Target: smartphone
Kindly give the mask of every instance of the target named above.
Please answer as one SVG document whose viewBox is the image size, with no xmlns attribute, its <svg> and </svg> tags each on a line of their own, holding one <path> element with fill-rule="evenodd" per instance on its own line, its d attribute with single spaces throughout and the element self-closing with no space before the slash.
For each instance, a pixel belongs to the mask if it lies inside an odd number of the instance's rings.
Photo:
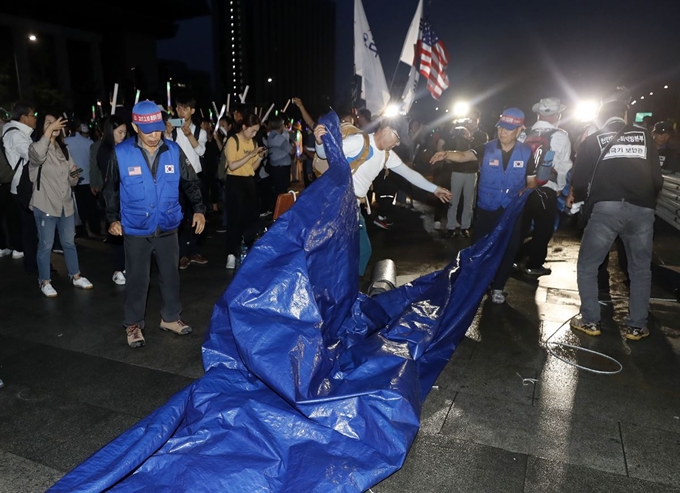
<svg viewBox="0 0 680 493">
<path fill-rule="evenodd" d="M 171 119 L 169 120 L 170 124 L 174 127 L 179 127 L 183 126 L 185 121 L 184 120 L 183 118 L 178 118 L 174 119 Z"/>
<path fill-rule="evenodd" d="M 78 169 L 70 173 L 70 176 L 73 177 L 77 176 L 78 175 L 83 172 L 83 170 L 82 168 L 78 168 Z"/>
</svg>

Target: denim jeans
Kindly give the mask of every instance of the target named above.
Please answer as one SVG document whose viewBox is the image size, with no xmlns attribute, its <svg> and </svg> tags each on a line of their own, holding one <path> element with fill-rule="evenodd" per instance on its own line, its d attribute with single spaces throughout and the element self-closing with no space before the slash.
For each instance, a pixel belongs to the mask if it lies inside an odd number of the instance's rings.
<svg viewBox="0 0 680 493">
<path fill-rule="evenodd" d="M 55 235 L 55 229 L 58 229 L 61 243 L 69 276 L 71 278 L 80 273 L 76 248 L 74 241 L 75 233 L 75 214 L 66 217 L 62 211 L 62 217 L 57 217 L 46 214 L 35 207 L 33 211 L 38 233 L 38 246 L 37 257 L 39 280 L 40 283 L 50 280 L 50 267 L 51 251 L 53 246 Z"/>
<path fill-rule="evenodd" d="M 647 323 L 651 282 L 651 265 L 654 217 L 655 211 L 649 208 L 645 208 L 621 201 L 606 201 L 596 203 L 583 235 L 580 247 L 577 265 L 577 276 L 583 322 L 590 323 L 600 321 L 600 306 L 598 300 L 598 268 L 609 252 L 617 236 L 623 241 L 628 259 L 628 270 L 630 281 L 629 317 L 627 322 L 630 327 L 645 327 Z"/>
</svg>

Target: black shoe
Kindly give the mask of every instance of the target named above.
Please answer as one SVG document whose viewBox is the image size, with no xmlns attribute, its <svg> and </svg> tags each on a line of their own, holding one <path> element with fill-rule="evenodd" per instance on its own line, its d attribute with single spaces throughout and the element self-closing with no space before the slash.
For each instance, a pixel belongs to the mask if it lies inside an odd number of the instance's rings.
<svg viewBox="0 0 680 493">
<path fill-rule="evenodd" d="M 470 237 L 470 233 L 469 229 L 462 229 L 460 233 L 461 237 L 468 238 Z"/>
<path fill-rule="evenodd" d="M 457 235 L 455 230 L 453 230 L 447 229 L 445 235 L 444 233 L 444 238 L 451 239 L 451 238 L 455 238 Z"/>
<path fill-rule="evenodd" d="M 542 267 L 534 268 L 524 268 L 523 271 L 526 275 L 533 277 L 538 277 L 542 276 L 549 275 L 552 273 L 551 269 L 540 266 Z"/>
</svg>

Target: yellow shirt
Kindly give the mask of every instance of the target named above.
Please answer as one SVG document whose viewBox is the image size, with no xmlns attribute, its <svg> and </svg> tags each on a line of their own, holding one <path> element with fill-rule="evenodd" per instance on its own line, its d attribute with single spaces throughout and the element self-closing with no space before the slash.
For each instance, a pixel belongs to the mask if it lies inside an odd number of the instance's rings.
<svg viewBox="0 0 680 493">
<path fill-rule="evenodd" d="M 226 146 L 226 154 L 227 162 L 235 162 L 240 160 L 255 149 L 255 142 L 251 139 L 246 141 L 237 135 L 233 138 L 228 138 Z M 235 176 L 254 176 L 255 172 L 253 166 L 256 162 L 259 156 L 255 155 L 242 166 L 236 170 L 232 170 L 227 165 L 227 174 Z M 239 139 L 239 145 L 237 150 L 236 139 Z"/>
</svg>

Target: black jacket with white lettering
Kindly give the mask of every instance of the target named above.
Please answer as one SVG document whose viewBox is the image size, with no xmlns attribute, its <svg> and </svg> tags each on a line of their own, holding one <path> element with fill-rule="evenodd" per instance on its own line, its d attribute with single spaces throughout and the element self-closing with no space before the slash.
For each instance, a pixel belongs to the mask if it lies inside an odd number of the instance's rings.
<svg viewBox="0 0 680 493">
<path fill-rule="evenodd" d="M 655 208 L 657 196 L 663 185 L 663 180 L 660 169 L 658 152 L 649 131 L 641 127 L 633 126 L 622 134 L 598 166 L 593 182 L 590 197 L 591 204 L 602 201 L 625 201 L 638 206 L 649 208 Z M 625 124 L 621 118 L 612 118 L 598 131 L 584 140 L 578 150 L 572 178 L 575 200 L 580 201 L 585 199 L 588 185 L 593 173 L 594 167 L 604 147 Z"/>
</svg>

